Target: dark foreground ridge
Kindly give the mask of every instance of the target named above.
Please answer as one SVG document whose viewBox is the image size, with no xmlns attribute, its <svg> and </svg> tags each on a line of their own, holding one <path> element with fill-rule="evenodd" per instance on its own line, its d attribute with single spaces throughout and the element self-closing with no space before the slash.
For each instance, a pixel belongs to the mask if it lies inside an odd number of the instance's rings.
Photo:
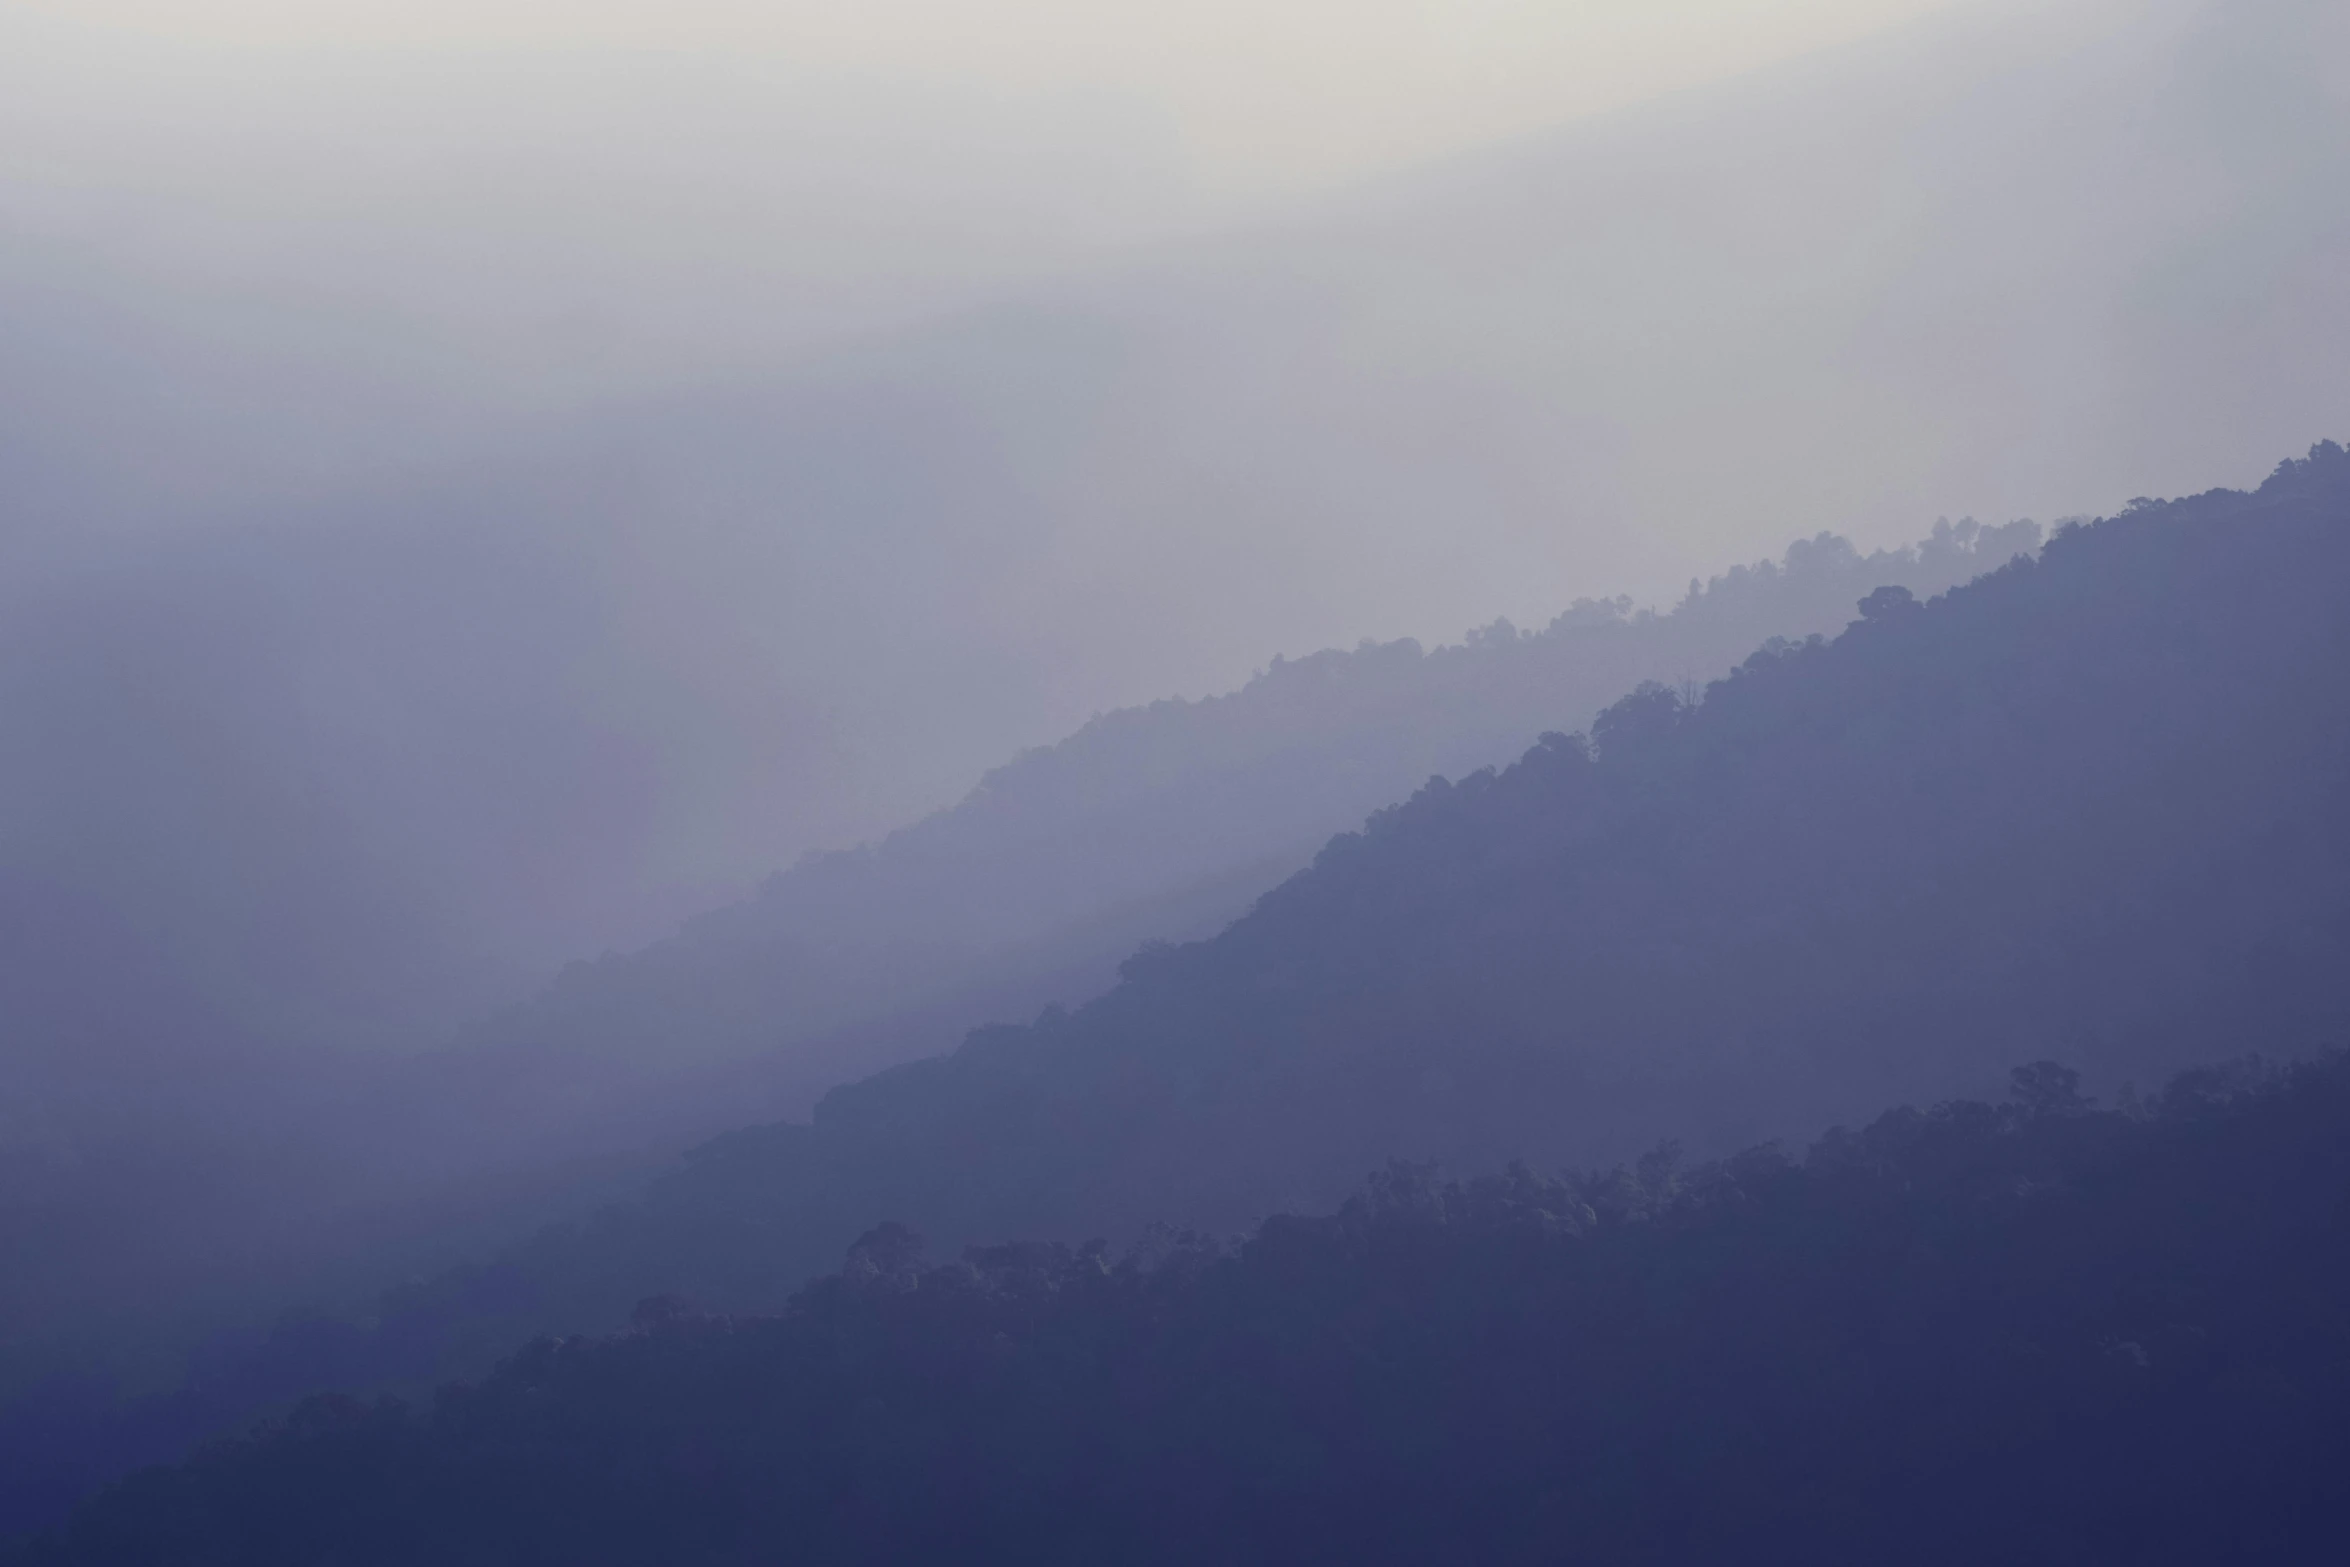
<svg viewBox="0 0 2350 1567">
<path fill-rule="evenodd" d="M 1394 1166 L 1330 1218 L 1273 1218 L 1236 1246 L 1169 1234 L 1115 1262 L 1099 1244 L 975 1247 L 958 1263 L 924 1268 L 911 1232 L 885 1224 L 776 1318 L 708 1318 L 657 1300 L 618 1338 L 538 1341 L 479 1385 L 444 1388 L 429 1411 L 323 1396 L 261 1433 L 114 1487 L 21 1564 L 237 1563 L 241 1567 L 802 1562 L 2338 1562 L 2350 1548 L 2350 1060 L 2338 1055 L 2280 1073 L 2248 1065 L 2186 1073 L 2149 1105 L 2093 1110 L 2071 1072 L 2044 1064 L 2018 1070 L 2010 1103 L 1896 1110 L 1790 1160 L 1770 1146 L 1686 1172 L 1668 1151 L 1603 1175 L 1509 1173 L 1443 1185 L 1425 1167 Z"/>
</svg>

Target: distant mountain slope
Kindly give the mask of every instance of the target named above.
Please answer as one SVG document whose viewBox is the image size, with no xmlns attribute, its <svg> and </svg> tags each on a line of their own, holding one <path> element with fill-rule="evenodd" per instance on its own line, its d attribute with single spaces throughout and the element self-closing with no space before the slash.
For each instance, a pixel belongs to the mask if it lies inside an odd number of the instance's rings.
<svg viewBox="0 0 2350 1567">
<path fill-rule="evenodd" d="M 638 954 L 572 966 L 540 999 L 497 1020 L 459 1071 L 468 1104 L 494 1117 L 506 1142 L 554 1105 L 550 1136 L 591 1136 L 583 1093 L 608 1095 L 609 1137 L 722 1126 L 756 1104 L 799 1114 L 839 1080 L 952 1046 L 970 1026 L 1097 994 L 1141 941 L 1209 935 L 1310 859 L 1318 845 L 1436 775 L 1451 776 L 1515 755 L 1546 729 L 1583 727 L 1602 706 L 1644 680 L 1705 681 L 1768 640 L 1838 628 L 1860 595 L 1893 584 L 1929 597 L 2038 546 L 2041 530 L 2029 521 L 1983 529 L 1970 521 L 1939 528 L 1915 548 L 1864 554 L 1828 534 L 1699 585 L 1668 612 L 1633 611 L 1629 599 L 1580 602 L 1537 633 L 1497 624 L 1433 652 L 1406 640 L 1276 662 L 1239 691 L 1199 701 L 1167 700 L 1098 717 L 1070 738 L 994 769 L 964 801 L 863 849 L 816 856 L 769 880 L 756 898 L 691 922 L 682 934 Z"/>
<path fill-rule="evenodd" d="M 1517 1156 L 1542 1165 L 1617 1159 L 1668 1136 L 1703 1152 L 1816 1129 L 1884 1102 L 1980 1091 L 2020 1061 L 2077 1060 L 2101 1094 L 2240 1041 L 2289 1055 L 2350 1038 L 2350 453 L 2328 443 L 2249 494 L 2217 491 L 2061 531 L 2042 553 L 1923 605 L 1898 590 L 1875 593 L 1842 637 L 1766 648 L 1692 706 L 1656 687 L 1610 707 L 1584 739 L 1552 735 L 1511 768 L 1429 788 L 1326 850 L 1214 940 L 1142 951 L 1113 991 L 1081 1009 L 976 1032 L 956 1051 L 834 1090 L 808 1122 L 743 1129 L 696 1149 L 641 1201 L 383 1297 L 368 1328 L 345 1324 L 332 1359 L 355 1385 L 469 1365 L 530 1333 L 611 1326 L 642 1296 L 677 1291 L 726 1307 L 773 1306 L 877 1218 L 902 1219 L 949 1246 L 1013 1235 L 1123 1234 L 1155 1220 L 1237 1229 L 1268 1212 L 1329 1206 L 1364 1169 L 1399 1156 L 1475 1171 Z M 306 1328 L 236 1372 L 279 1397 L 321 1341 Z"/>
<path fill-rule="evenodd" d="M 1515 754 L 1547 727 L 1576 726 L 1641 679 L 1711 676 L 1767 638 L 1840 625 L 1857 596 L 1893 582 L 1931 593 L 2036 546 L 2038 528 L 1945 526 L 1913 549 L 1864 554 L 1828 535 L 1713 579 L 1663 614 L 1587 600 L 1537 634 L 1497 626 L 1428 653 L 1407 640 L 1279 662 L 1237 693 L 1114 712 L 997 770 L 963 803 L 863 850 L 814 858 L 652 950 L 573 967 L 546 995 L 450 1050 L 386 1064 L 322 1051 L 272 1056 L 256 998 L 227 989 L 236 965 L 212 965 L 217 994 L 192 990 L 156 961 L 243 933 L 214 899 L 147 897 L 149 939 L 99 946 L 59 919 L 56 893 L 0 864 L 0 917 L 16 915 L 16 961 L 0 954 L 0 1001 L 88 1078 L 152 1040 L 135 1080 L 154 1109 L 134 1119 L 127 1090 L 112 1094 L 109 1121 L 51 1119 L 49 1140 L 0 1144 L 0 1239 L 20 1265 L 0 1293 L 0 1468 L 20 1440 L 63 1474 L 84 1473 L 55 1429 L 64 1407 L 105 1424 L 107 1396 L 57 1370 L 118 1364 L 127 1344 L 164 1338 L 154 1312 L 228 1332 L 295 1299 L 342 1298 L 414 1269 L 429 1271 L 642 1183 L 660 1156 L 730 1126 L 807 1113 L 824 1091 L 884 1065 L 952 1049 L 973 1026 L 1100 994 L 1142 942 L 1211 934 L 1308 859 L 1320 843 L 1426 780 Z M 51 840 L 54 882 L 88 882 L 95 844 L 150 875 L 165 857 L 124 853 L 134 827 L 203 808 L 202 773 L 164 747 L 187 736 L 128 725 L 120 708 L 85 690 L 50 715 L 82 726 L 43 751 L 44 729 L 15 725 L 20 779 L 62 775 L 87 756 L 75 737 L 145 738 L 164 751 L 141 768 L 73 784 L 87 832 Z M 129 1421 L 128 1456 L 161 1456 L 186 1434 L 310 1386 L 308 1325 L 280 1345 L 212 1360 L 229 1375 Z M 138 599 L 126 583 L 94 621 L 93 643 L 148 647 L 189 714 L 236 690 L 254 735 L 283 729 L 285 694 L 220 658 L 165 657 L 188 642 L 157 616 L 134 645 L 112 633 Z M 200 841 L 262 892 L 267 849 L 291 818 L 251 776 L 228 776 L 264 801 Z M 379 881 L 336 903 L 313 898 L 297 931 L 314 945 L 391 906 Z M 459 1334 L 464 1364 L 501 1350 L 515 1323 L 498 1307 Z M 17 1115 L 40 1130 L 39 1052 L 19 1050 Z M 116 1010 L 95 1051 L 71 1025 L 99 999 Z M 296 1019 L 321 1047 L 338 1038 L 328 1017 Z M 306 960 L 295 975 L 316 984 L 341 972 Z M 27 1505 L 0 1488 L 0 1527 Z M 242 1031 L 247 1054 L 223 1059 L 218 1042 Z M 414 1005 L 433 992 L 421 979 L 394 993 Z M 257 780 L 301 777 L 298 756 Z M 247 756 L 233 745 L 208 754 L 217 768 Z M 270 998 L 286 1013 L 301 990 L 284 984 Z M 245 605 L 250 636 L 276 628 Z"/>
<path fill-rule="evenodd" d="M 16 1411 L 0 1441 L 25 1453 L 13 1516 L 36 1518 L 89 1483 L 311 1387 L 401 1384 L 478 1369 L 532 1333 L 608 1329 L 644 1297 L 675 1291 L 729 1309 L 775 1307 L 878 1218 L 905 1220 L 947 1247 L 1011 1236 L 1131 1235 L 1155 1220 L 1237 1230 L 1268 1212 L 1326 1207 L 1387 1158 L 1436 1159 L 1460 1170 L 1607 1161 L 1672 1136 L 1704 1153 L 1857 1116 L 1874 1104 L 1982 1090 L 2019 1061 L 2075 1059 L 2101 1094 L 2242 1042 L 2289 1055 L 2350 1036 L 2350 453 L 2328 444 L 2248 495 L 2222 491 L 2060 531 L 2043 552 L 1922 605 L 1900 589 L 1876 590 L 1843 636 L 1767 647 L 1693 705 L 1656 686 L 1609 707 L 1585 739 L 1551 735 L 1511 768 L 1433 785 L 1324 852 L 1214 940 L 1144 949 L 1112 992 L 1081 1008 L 975 1032 L 958 1050 L 834 1090 L 807 1122 L 744 1128 L 694 1150 L 641 1199 L 390 1292 L 352 1315 L 300 1314 L 156 1400 Z"/>
<path fill-rule="evenodd" d="M 2248 495 L 2218 491 L 2059 533 L 2043 553 L 1923 606 L 1893 590 L 1837 641 L 1767 648 L 1693 706 L 1658 688 L 1611 707 L 1584 741 L 1552 737 L 1510 769 L 1431 788 L 1325 852 L 1215 940 L 1140 955 L 1117 990 L 1077 1012 L 977 1034 L 956 1053 L 834 1091 L 812 1123 L 719 1144 L 680 1188 L 741 1178 L 796 1226 L 900 1217 L 950 1239 L 1113 1229 L 1157 1217 L 1232 1226 L 1273 1208 L 1328 1204 L 1358 1169 L 1396 1155 L 1459 1164 L 1614 1157 L 1664 1134 L 1715 1149 L 1813 1127 L 1884 1101 L 1975 1090 L 2023 1058 L 2068 1056 L 2100 1085 L 2172 1071 L 2215 1038 L 2253 1034 L 2275 1050 L 2311 1049 L 2350 1028 L 2350 456 L 2329 443 Z"/>
<path fill-rule="evenodd" d="M 2339 1304 L 2350 1284 L 2350 1064 L 2339 1056 L 2277 1078 L 2206 1070 L 2180 1077 L 2150 1105 L 2098 1113 L 2052 1064 L 2018 1070 L 2011 1102 L 1900 1110 L 1822 1140 L 1798 1163 L 1771 1147 L 1692 1171 L 1661 1155 L 1612 1172 L 1498 1175 L 1451 1185 L 1393 1167 L 1331 1217 L 1269 1219 L 1239 1246 L 1168 1236 L 1124 1259 L 1059 1243 L 986 1247 L 926 1269 L 917 1237 L 885 1225 L 775 1318 L 712 1318 L 657 1300 L 617 1339 L 536 1342 L 478 1385 L 443 1388 L 428 1410 L 324 1396 L 256 1435 L 128 1479 L 19 1561 L 53 1567 L 225 1561 L 256 1567 L 480 1561 L 574 1567 L 748 1562 L 1521 1563 L 1579 1560 L 1667 1563 L 2335 1563 L 2350 1549 L 2339 1469 L 2350 1413 Z"/>
</svg>

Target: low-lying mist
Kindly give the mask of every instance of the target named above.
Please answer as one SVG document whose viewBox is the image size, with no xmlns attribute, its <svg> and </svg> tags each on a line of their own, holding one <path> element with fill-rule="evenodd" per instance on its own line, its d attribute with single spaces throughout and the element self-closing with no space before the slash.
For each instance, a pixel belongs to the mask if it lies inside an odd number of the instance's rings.
<svg viewBox="0 0 2350 1567">
<path fill-rule="evenodd" d="M 918 88 L 815 62 L 694 53 L 349 51 L 273 76 L 232 51 L 124 39 L 51 10 L 0 7 L 0 1259 L 0 1326 L 104 1364 L 136 1340 L 168 1381 L 188 1340 L 313 1290 L 370 1288 L 628 1184 L 694 1137 L 803 1110 L 842 1081 L 1101 991 L 1143 942 L 1210 935 L 1371 811 L 1587 723 L 1643 680 L 1697 690 L 1772 638 L 1839 632 L 1872 589 L 1938 593 L 2037 545 L 2029 523 L 2258 481 L 2278 456 L 2350 429 L 2349 12 L 2320 0 L 2083 0 L 2059 6 L 1956 7 L 1739 74 L 1657 68 L 1658 92 L 1473 150 L 1375 158 L 1376 177 L 1245 181 L 1204 172 L 1195 122 L 1130 94 Z M 0 1391 L 48 1368 L 37 1346 L 0 1360 Z"/>
</svg>

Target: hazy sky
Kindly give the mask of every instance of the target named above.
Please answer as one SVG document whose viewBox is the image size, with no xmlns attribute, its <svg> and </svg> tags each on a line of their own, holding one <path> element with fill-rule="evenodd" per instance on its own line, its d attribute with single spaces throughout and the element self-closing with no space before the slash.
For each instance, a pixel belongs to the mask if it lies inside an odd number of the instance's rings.
<svg viewBox="0 0 2350 1567">
<path fill-rule="evenodd" d="M 1191 175 L 1216 192 L 1259 192 L 1415 160 L 1697 82 L 1936 9 L 1949 0 L 869 0 L 751 4 L 738 0 L 44 0 L 20 8 L 261 58 L 326 52 L 611 50 L 731 54 L 804 72 L 1018 97 L 1097 95 L 1148 108 L 1175 129 Z"/>
<path fill-rule="evenodd" d="M 504 408 L 559 409 L 773 363 L 809 344 L 946 312 L 1009 286 L 1090 267 L 1104 257 L 1281 213 L 1295 198 L 1758 66 L 1946 8 L 1949 0 L 876 0 L 858 4 L 724 0 L 0 0 L 0 282 L 81 300 L 28 308 L 33 332 L 63 342 L 74 313 L 167 326 L 179 347 L 71 348 L 45 386 L 112 359 L 240 356 L 169 489 L 203 505 L 195 467 L 228 474 L 223 497 L 400 461 Z M 160 369 L 139 389 L 91 389 L 92 408 L 174 398 Z M 88 442 L 89 425 L 37 438 L 50 449 Z M 133 443 L 160 455 L 176 436 Z"/>
<path fill-rule="evenodd" d="M 238 549 L 215 573 L 283 611 L 304 724 L 351 737 L 327 758 L 388 861 L 458 884 L 503 853 L 520 866 L 483 906 L 619 913 L 544 939 L 586 952 L 694 899 L 950 802 L 988 767 L 1111 706 L 1230 688 L 1273 654 L 1548 616 L 1589 592 L 1669 599 L 1689 579 L 1830 527 L 1876 544 L 1919 537 L 1940 513 L 2048 517 L 2257 478 L 2277 458 L 2342 429 L 2350 103 L 2341 0 L 1653 0 L 1581 5 L 887 0 L 851 7 L 596 3 L 0 4 L 0 587 L 157 547 Z"/>
</svg>

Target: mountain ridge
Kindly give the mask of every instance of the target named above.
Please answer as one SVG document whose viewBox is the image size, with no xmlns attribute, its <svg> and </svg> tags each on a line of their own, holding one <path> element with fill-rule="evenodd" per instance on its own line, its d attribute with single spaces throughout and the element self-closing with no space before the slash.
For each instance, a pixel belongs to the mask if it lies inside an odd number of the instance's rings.
<svg viewBox="0 0 2350 1567">
<path fill-rule="evenodd" d="M 1793 1154 L 1771 1145 L 1692 1169 L 1665 1148 L 1611 1170 L 1505 1171 L 1462 1182 L 1404 1163 L 1377 1172 L 1333 1213 L 1272 1216 L 1234 1240 L 1167 1231 L 1120 1255 L 1095 1242 L 982 1245 L 935 1266 L 903 1225 L 876 1225 L 773 1316 L 713 1316 L 673 1297 L 644 1301 L 617 1336 L 538 1340 L 423 1407 L 321 1394 L 248 1434 L 115 1484 L 62 1527 L 0 1559 L 70 1567 L 176 1559 L 407 1563 L 493 1548 L 515 1563 L 730 1562 L 785 1540 L 816 1560 L 1539 1561 L 1578 1551 L 1660 1562 L 2205 1560 L 2249 1550 L 2273 1562 L 2328 1561 L 2344 1541 L 2331 1460 L 2350 1425 L 2339 1345 L 2350 1064 L 2340 1053 L 2281 1072 L 2256 1059 L 2183 1073 L 2150 1098 L 2100 1110 L 2054 1062 L 2017 1068 L 2005 1100 L 1889 1110 Z"/>
</svg>

